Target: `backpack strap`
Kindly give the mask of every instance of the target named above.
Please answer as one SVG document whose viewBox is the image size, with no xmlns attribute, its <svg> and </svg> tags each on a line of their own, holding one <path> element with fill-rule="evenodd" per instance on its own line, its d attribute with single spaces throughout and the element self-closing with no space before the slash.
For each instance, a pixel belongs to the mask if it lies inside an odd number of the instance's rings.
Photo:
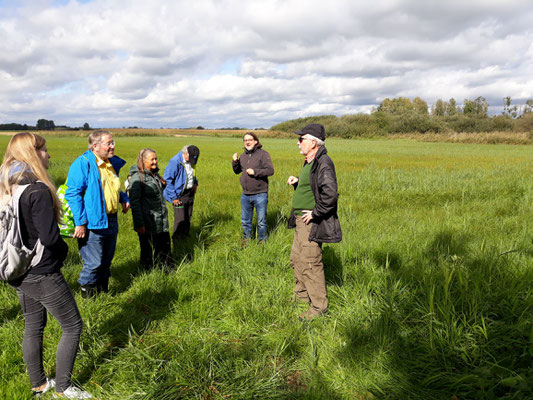
<svg viewBox="0 0 533 400">
<path fill-rule="evenodd" d="M 23 192 L 28 188 L 29 184 L 23 185 L 13 185 L 11 198 L 1 211 L 6 220 L 1 222 L 10 226 L 3 226 L 2 239 L 0 255 L 0 279 L 8 281 L 18 278 L 26 273 L 32 267 L 36 265 L 41 261 L 44 249 L 42 244 L 38 238 L 36 244 L 33 249 L 28 248 L 24 245 L 21 234 L 20 209 L 20 198 Z"/>
<path fill-rule="evenodd" d="M 38 237 L 36 243 L 32 250 L 33 254 L 30 265 L 28 269 L 37 265 L 41 261 L 44 251 L 44 246 Z M 16 220 L 18 224 L 18 228 L 21 235 L 22 231 L 21 227 L 20 210 L 20 198 L 24 192 L 31 184 L 26 184 L 24 185 L 18 185 L 17 192 L 18 196 L 16 197 L 17 205 L 14 209 L 16 210 L 17 216 Z M 38 180 L 35 182 L 45 183 L 39 180 Z"/>
</svg>

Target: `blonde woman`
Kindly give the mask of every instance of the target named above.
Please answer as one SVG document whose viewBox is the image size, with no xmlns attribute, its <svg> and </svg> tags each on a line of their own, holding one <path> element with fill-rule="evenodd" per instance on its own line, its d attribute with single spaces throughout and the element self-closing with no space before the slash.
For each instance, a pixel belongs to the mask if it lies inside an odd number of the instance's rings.
<svg viewBox="0 0 533 400">
<path fill-rule="evenodd" d="M 22 194 L 19 202 L 22 238 L 26 247 L 33 248 L 39 239 L 44 248 L 41 260 L 21 277 L 9 282 L 16 290 L 25 319 L 25 328 L 22 349 L 33 393 L 39 395 L 55 387 L 56 391 L 53 397 L 73 399 L 87 399 L 93 396 L 71 384 L 71 375 L 77 352 L 83 324 L 76 302 L 60 270 L 68 251 L 68 247 L 59 234 L 58 222 L 61 215 L 61 206 L 53 183 L 47 171 L 50 157 L 44 137 L 32 133 L 25 132 L 14 135 L 8 145 L 0 170 L 0 195 L 3 205 L 14 191 L 14 186 L 21 184 L 29 184 Z M 57 319 L 63 331 L 58 345 L 56 359 L 56 380 L 46 377 L 43 366 L 43 334 L 47 321 L 47 311 Z"/>
</svg>

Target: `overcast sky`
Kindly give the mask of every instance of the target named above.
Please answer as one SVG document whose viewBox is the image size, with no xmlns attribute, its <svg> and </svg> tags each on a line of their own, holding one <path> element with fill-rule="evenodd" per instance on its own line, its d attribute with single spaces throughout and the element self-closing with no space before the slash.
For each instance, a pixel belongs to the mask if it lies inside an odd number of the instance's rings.
<svg viewBox="0 0 533 400">
<path fill-rule="evenodd" d="M 446 100 L 452 97 L 460 104 L 467 98 L 485 97 L 495 113 L 502 109 L 502 97 L 511 96 L 515 104 L 533 98 L 533 4 L 531 0 L 403 0 L 212 0 L 130 0 L 63 1 L 59 0 L 0 0 L 0 123 L 18 122 L 35 125 L 38 118 L 52 119 L 58 125 L 80 126 L 87 122 L 93 127 L 191 127 L 201 125 L 207 128 L 234 127 L 265 128 L 289 119 L 322 114 L 343 115 L 370 111 L 386 98 L 419 96 L 431 106 L 439 98 Z"/>
</svg>

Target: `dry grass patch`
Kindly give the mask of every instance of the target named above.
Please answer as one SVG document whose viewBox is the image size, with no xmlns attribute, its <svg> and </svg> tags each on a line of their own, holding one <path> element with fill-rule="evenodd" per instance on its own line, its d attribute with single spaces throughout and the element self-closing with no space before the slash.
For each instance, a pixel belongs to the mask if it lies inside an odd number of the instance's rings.
<svg viewBox="0 0 533 400">
<path fill-rule="evenodd" d="M 501 131 L 497 132 L 469 133 L 433 133 L 421 134 L 417 133 L 407 134 L 397 134 L 385 136 L 385 138 L 397 139 L 398 138 L 429 142 L 469 143 L 478 144 L 508 144 L 525 145 L 533 143 L 533 134 L 530 132 L 518 132 Z"/>
</svg>

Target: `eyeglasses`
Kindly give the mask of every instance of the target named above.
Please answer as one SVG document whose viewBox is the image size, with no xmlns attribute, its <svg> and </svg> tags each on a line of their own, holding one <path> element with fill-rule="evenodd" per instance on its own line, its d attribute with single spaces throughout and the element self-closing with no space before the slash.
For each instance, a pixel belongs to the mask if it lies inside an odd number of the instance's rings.
<svg viewBox="0 0 533 400">
<path fill-rule="evenodd" d="M 306 140 L 308 139 L 302 136 L 300 136 L 298 140 L 299 143 L 301 143 L 305 140 Z"/>
<path fill-rule="evenodd" d="M 108 147 L 115 146 L 115 141 L 112 141 L 110 142 L 105 143 L 101 142 L 98 144 Z"/>
<path fill-rule="evenodd" d="M 246 144 L 246 142 L 252 142 L 256 140 L 254 139 L 245 139 L 243 140 Z"/>
</svg>

